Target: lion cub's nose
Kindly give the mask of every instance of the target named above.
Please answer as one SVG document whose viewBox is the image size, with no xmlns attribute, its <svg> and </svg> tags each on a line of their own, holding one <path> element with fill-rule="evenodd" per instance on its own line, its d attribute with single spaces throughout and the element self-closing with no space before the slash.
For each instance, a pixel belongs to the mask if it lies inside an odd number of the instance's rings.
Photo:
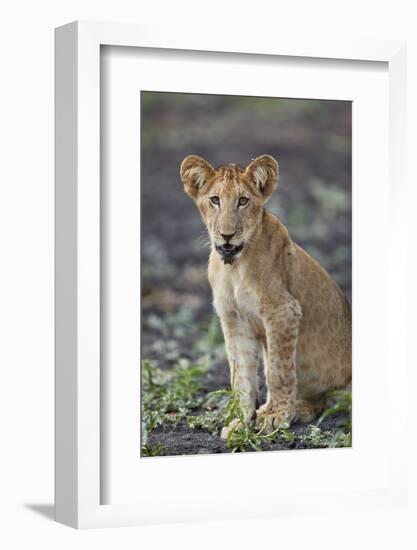
<svg viewBox="0 0 417 550">
<path fill-rule="evenodd" d="M 220 234 L 225 241 L 228 242 L 230 242 L 228 241 L 232 239 L 231 238 L 237 233 L 235 232 L 232 234 L 224 234 L 220 233 Z"/>
</svg>

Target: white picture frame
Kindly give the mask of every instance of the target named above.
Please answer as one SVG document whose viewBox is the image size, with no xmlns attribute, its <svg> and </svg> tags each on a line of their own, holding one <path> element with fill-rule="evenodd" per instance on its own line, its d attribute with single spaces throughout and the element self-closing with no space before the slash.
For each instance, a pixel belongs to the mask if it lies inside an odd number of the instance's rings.
<svg viewBox="0 0 417 550">
<path fill-rule="evenodd" d="M 341 60 L 380 61 L 388 63 L 389 77 L 389 123 L 390 189 L 396 222 L 390 240 L 391 244 L 402 242 L 404 247 L 396 247 L 396 277 L 405 281 L 406 230 L 402 217 L 405 199 L 401 192 L 404 182 L 405 120 L 405 47 L 404 43 L 372 40 L 359 42 L 290 41 L 269 36 L 239 34 L 239 30 L 214 35 L 201 29 L 184 37 L 176 34 L 175 29 L 106 23 L 75 22 L 56 29 L 56 423 L 56 520 L 77 528 L 127 525 L 154 522 L 251 515 L 245 506 L 236 506 L 232 499 L 222 499 L 187 517 L 175 501 L 175 495 L 167 495 L 165 507 L 158 514 L 150 499 L 147 511 L 132 504 L 101 504 L 100 385 L 100 46 L 105 45 L 196 51 L 242 53 Z M 396 504 L 405 498 L 406 478 L 400 467 L 405 459 L 399 450 L 389 458 L 391 467 L 384 490 L 365 490 L 357 494 L 339 494 L 345 507 Z M 316 509 L 326 505 L 326 494 L 319 504 L 316 493 L 298 492 L 268 508 L 268 515 L 307 511 L 314 500 Z M 396 378 L 389 381 L 397 387 L 389 407 L 397 407 L 398 414 L 404 415 L 401 398 L 405 383 L 406 361 L 401 352 L 397 355 Z M 405 293 L 390 301 L 390 316 L 405 320 Z"/>
</svg>

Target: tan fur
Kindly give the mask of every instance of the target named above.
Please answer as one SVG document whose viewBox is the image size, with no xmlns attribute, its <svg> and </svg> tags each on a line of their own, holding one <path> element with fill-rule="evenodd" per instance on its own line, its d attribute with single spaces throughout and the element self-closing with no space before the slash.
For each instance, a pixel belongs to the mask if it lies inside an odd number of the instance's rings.
<svg viewBox="0 0 417 550">
<path fill-rule="evenodd" d="M 320 414 L 324 406 L 323 392 L 344 387 L 351 383 L 351 312 L 345 297 L 327 272 L 308 254 L 291 240 L 287 230 L 278 218 L 265 211 L 264 204 L 276 187 L 278 178 L 278 163 L 270 156 L 264 155 L 254 160 L 246 169 L 231 164 L 214 169 L 204 160 L 196 156 L 189 156 L 182 162 L 180 171 L 185 190 L 196 202 L 211 237 L 212 247 L 209 260 L 208 277 L 213 291 L 214 305 L 219 316 L 224 334 L 233 387 L 238 390 L 247 421 L 254 420 L 258 392 L 257 373 L 259 358 L 263 354 L 265 374 L 268 391 L 267 400 L 256 412 L 256 416 L 272 428 L 289 424 L 295 419 L 308 421 Z M 227 243 L 242 248 L 227 264 L 218 249 Z M 239 205 L 239 197 L 249 198 L 249 202 L 243 206 Z M 213 205 L 212 198 L 219 198 L 219 205 Z M 227 242 L 222 235 L 233 235 Z"/>
</svg>

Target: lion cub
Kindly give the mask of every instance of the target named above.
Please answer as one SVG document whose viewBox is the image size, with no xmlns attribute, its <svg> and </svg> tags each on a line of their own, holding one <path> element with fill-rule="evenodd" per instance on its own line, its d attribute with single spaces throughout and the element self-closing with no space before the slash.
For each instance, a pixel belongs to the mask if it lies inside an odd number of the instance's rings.
<svg viewBox="0 0 417 550">
<path fill-rule="evenodd" d="M 279 171 L 277 160 L 267 155 L 259 156 L 244 169 L 232 163 L 215 169 L 202 158 L 192 155 L 186 157 L 181 164 L 180 173 L 186 193 L 194 199 L 210 234 L 212 245 L 209 261 L 208 276 L 213 292 L 215 308 L 220 319 L 224 335 L 233 388 L 237 390 L 246 421 L 260 420 L 269 430 L 290 425 L 293 420 L 309 421 L 321 413 L 325 405 L 324 392 L 349 385 L 351 381 L 351 313 L 349 305 L 341 291 L 326 271 L 300 247 L 292 241 L 286 228 L 279 219 L 266 211 L 264 205 L 277 186 Z M 256 411 L 258 394 L 257 369 L 261 351 L 263 355 L 267 393 L 266 402 Z"/>
</svg>

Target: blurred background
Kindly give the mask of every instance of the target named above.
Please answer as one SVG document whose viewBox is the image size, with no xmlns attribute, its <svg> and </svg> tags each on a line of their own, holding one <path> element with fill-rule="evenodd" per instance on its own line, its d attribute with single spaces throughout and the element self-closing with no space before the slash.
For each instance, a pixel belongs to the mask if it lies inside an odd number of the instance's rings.
<svg viewBox="0 0 417 550">
<path fill-rule="evenodd" d="M 209 249 L 203 245 L 203 225 L 196 207 L 184 193 L 179 176 L 179 166 L 184 157 L 190 154 L 200 155 L 214 166 L 230 162 L 246 165 L 255 157 L 265 153 L 274 156 L 279 162 L 281 175 L 278 188 L 266 206 L 286 224 L 293 239 L 304 248 L 328 270 L 350 300 L 351 296 L 351 103 L 342 101 L 308 100 L 146 92 L 141 93 L 142 131 L 141 191 L 142 203 L 142 274 L 144 312 L 153 305 L 162 311 L 171 311 L 181 305 L 209 307 L 207 296 L 206 266 Z"/>
<path fill-rule="evenodd" d="M 293 240 L 306 249 L 332 275 L 350 301 L 351 297 L 351 103 L 342 101 L 309 100 L 150 92 L 141 92 L 141 103 L 142 316 L 142 359 L 151 361 L 162 369 L 173 367 L 181 360 L 195 361 L 205 352 L 211 356 L 210 368 L 204 380 L 204 391 L 226 387 L 229 382 L 228 368 L 222 349 L 222 336 L 212 308 L 211 294 L 206 274 L 209 249 L 204 243 L 206 235 L 198 210 L 189 197 L 185 195 L 179 175 L 180 162 L 189 154 L 199 154 L 215 167 L 227 163 L 238 163 L 244 167 L 256 156 L 269 153 L 280 163 L 280 181 L 277 190 L 267 204 L 267 208 L 279 217 L 288 228 Z M 188 434 L 184 426 L 184 440 L 179 447 L 180 432 L 165 445 L 173 453 L 193 452 L 194 447 L 188 448 Z M 220 449 L 206 442 L 205 447 L 213 452 Z"/>
</svg>

